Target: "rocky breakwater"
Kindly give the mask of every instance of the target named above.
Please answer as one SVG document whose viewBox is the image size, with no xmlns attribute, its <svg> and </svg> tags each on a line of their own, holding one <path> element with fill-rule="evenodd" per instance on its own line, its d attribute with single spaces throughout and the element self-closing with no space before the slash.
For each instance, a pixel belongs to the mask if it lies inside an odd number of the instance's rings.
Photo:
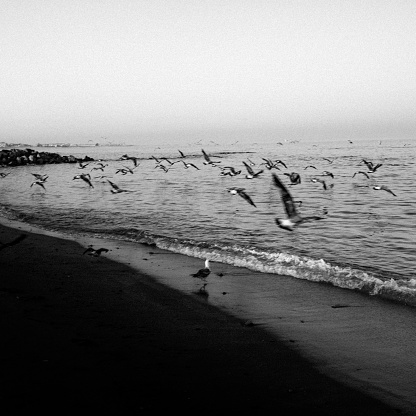
<svg viewBox="0 0 416 416">
<path fill-rule="evenodd" d="M 33 165 L 50 164 L 73 163 L 89 161 L 93 161 L 94 159 L 87 156 L 81 159 L 71 155 L 65 156 L 56 153 L 48 152 L 41 152 L 29 148 L 25 149 L 4 149 L 0 151 L 0 166 L 12 166 Z"/>
</svg>

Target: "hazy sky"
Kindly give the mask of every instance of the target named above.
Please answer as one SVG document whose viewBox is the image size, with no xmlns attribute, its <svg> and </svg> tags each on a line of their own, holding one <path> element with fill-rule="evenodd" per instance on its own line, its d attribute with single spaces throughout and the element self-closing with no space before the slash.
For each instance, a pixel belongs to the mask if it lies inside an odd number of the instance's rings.
<svg viewBox="0 0 416 416">
<path fill-rule="evenodd" d="M 159 137 L 237 135 L 244 131 L 281 139 L 285 135 L 391 136 L 416 134 L 416 0 L 392 0 L 239 0 L 0 0 L 0 141 L 61 142 L 83 143 L 89 140 L 133 143 Z"/>
</svg>

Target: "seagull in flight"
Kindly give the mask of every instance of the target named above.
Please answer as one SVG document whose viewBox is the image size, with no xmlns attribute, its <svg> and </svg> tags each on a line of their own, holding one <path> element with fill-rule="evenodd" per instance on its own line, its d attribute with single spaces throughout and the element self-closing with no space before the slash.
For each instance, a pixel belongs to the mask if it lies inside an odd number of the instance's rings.
<svg viewBox="0 0 416 416">
<path fill-rule="evenodd" d="M 357 171 L 357 173 L 356 171 L 352 177 L 354 177 L 358 174 L 362 174 L 362 175 L 366 176 L 367 180 L 368 179 L 370 178 L 368 174 L 366 172 L 362 171 Z"/>
<path fill-rule="evenodd" d="M 210 268 L 209 259 L 206 259 L 205 262 L 205 267 L 197 271 L 196 273 L 190 275 L 194 277 L 203 279 L 207 277 L 211 272 Z"/>
<path fill-rule="evenodd" d="M 36 173 L 32 173 L 32 174 L 36 179 L 41 181 L 44 182 L 47 180 L 48 176 L 48 175 L 45 174 L 45 175 L 40 174 Z"/>
<path fill-rule="evenodd" d="M 79 175 L 75 175 L 73 178 L 73 180 L 77 179 L 81 179 L 87 183 L 90 187 L 94 188 L 94 187 L 91 182 L 91 178 L 90 174 L 81 174 Z"/>
<path fill-rule="evenodd" d="M 216 162 L 213 162 L 208 155 L 204 150 L 205 149 L 201 149 L 205 160 L 205 162 L 202 162 L 206 165 L 211 164 L 212 166 L 216 166 L 215 163 L 220 163 L 220 161 Z"/>
<path fill-rule="evenodd" d="M 185 169 L 189 169 L 187 168 L 192 167 L 198 170 L 200 170 L 197 166 L 192 163 L 188 163 L 184 161 L 181 162 L 184 164 Z"/>
<path fill-rule="evenodd" d="M 180 153 L 180 157 L 183 158 L 185 158 L 186 157 L 182 151 L 180 150 L 177 151 Z"/>
<path fill-rule="evenodd" d="M 238 194 L 240 196 L 244 199 L 251 205 L 255 207 L 257 206 L 255 204 L 249 195 L 245 192 L 244 188 L 231 188 L 227 190 L 229 191 L 228 192 L 234 195 Z"/>
<path fill-rule="evenodd" d="M 294 231 L 296 227 L 305 222 L 324 219 L 325 218 L 317 216 L 305 217 L 301 217 L 297 212 L 295 204 L 291 195 L 285 186 L 280 180 L 277 175 L 273 173 L 274 185 L 280 189 L 282 201 L 287 215 L 287 219 L 282 219 L 276 218 L 275 220 L 278 226 L 283 229 L 290 231 Z"/>
<path fill-rule="evenodd" d="M 379 186 L 374 186 L 373 189 L 376 190 L 382 190 L 386 191 L 390 193 L 394 196 L 398 196 L 396 194 L 387 187 L 383 185 Z"/>
<path fill-rule="evenodd" d="M 328 188 L 328 187 L 325 181 L 321 179 L 317 178 L 313 178 L 312 177 L 311 182 L 315 183 L 319 182 L 322 183 L 324 190 L 327 190 Z M 331 184 L 330 186 L 332 189 L 333 185 L 333 184 Z"/>
<path fill-rule="evenodd" d="M 118 185 L 107 179 L 107 180 L 111 186 L 112 187 L 111 192 L 114 193 L 130 192 L 129 190 L 121 189 Z"/>
<path fill-rule="evenodd" d="M 252 179 L 258 177 L 262 172 L 263 174 L 263 170 L 261 170 L 256 173 L 254 171 L 250 165 L 248 165 L 244 160 L 243 163 L 247 170 L 248 174 L 246 176 L 247 179 Z"/>
<path fill-rule="evenodd" d="M 91 162 L 85 163 L 84 164 L 80 161 L 77 163 L 79 163 L 79 167 L 77 168 L 81 169 L 85 169 L 90 163 Z"/>
<path fill-rule="evenodd" d="M 376 172 L 377 169 L 382 166 L 381 162 L 374 165 L 374 163 L 370 161 L 367 161 L 363 159 L 362 160 L 366 165 L 368 169 L 368 173 L 372 173 Z"/>
<path fill-rule="evenodd" d="M 42 188 L 46 190 L 45 186 L 44 185 L 44 181 L 41 180 L 37 180 L 33 182 L 30 186 L 31 188 L 34 185 L 38 185 L 42 187 Z"/>
<path fill-rule="evenodd" d="M 295 172 L 291 172 L 290 174 L 288 173 L 284 173 L 284 175 L 288 176 L 290 180 L 292 185 L 300 184 L 301 182 L 301 178 L 299 174 Z"/>
</svg>

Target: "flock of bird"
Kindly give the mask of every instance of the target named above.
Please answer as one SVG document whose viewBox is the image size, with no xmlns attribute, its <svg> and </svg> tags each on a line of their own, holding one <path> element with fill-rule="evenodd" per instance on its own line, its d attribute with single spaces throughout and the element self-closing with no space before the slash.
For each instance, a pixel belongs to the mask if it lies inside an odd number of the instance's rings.
<svg viewBox="0 0 416 416">
<path fill-rule="evenodd" d="M 293 231 L 303 223 L 325 219 L 325 216 L 317 215 L 303 217 L 298 211 L 298 207 L 303 202 L 294 200 L 288 188 L 302 183 L 302 178 L 300 172 L 282 172 L 282 176 L 287 176 L 289 181 L 288 185 L 284 184 L 277 174 L 273 172 L 271 176 L 274 187 L 279 191 L 286 217 L 275 219 L 277 226 L 287 231 Z M 242 162 L 242 167 L 226 166 L 222 164 L 221 156 L 211 156 L 202 149 L 203 164 L 210 167 L 219 169 L 219 175 L 234 177 L 242 174 L 243 168 L 245 169 L 244 179 L 253 180 L 260 178 L 266 169 L 279 171 L 283 168 L 287 169 L 287 164 L 281 160 L 273 160 L 269 158 L 263 158 L 258 168 L 254 168 L 257 164 L 248 158 Z M 77 168 L 81 170 L 91 169 L 88 173 L 80 173 L 73 176 L 72 180 L 81 180 L 87 184 L 89 188 L 94 188 L 93 179 L 91 175 L 93 171 L 99 171 L 103 174 L 95 178 L 106 179 L 112 193 L 117 194 L 131 191 L 120 187 L 105 175 L 109 165 L 99 161 L 83 162 L 79 160 Z M 166 173 L 176 164 L 186 169 L 201 170 L 195 163 L 189 162 L 189 158 L 179 149 L 179 156 L 175 158 L 157 157 L 153 156 L 149 158 L 155 161 L 155 169 L 161 169 Z M 117 160 L 123 164 L 116 168 L 115 174 L 126 175 L 134 174 L 140 165 L 139 158 L 125 154 Z M 359 170 L 353 174 L 353 178 L 357 175 L 361 175 L 368 179 L 383 165 L 363 159 L 359 162 L 366 166 L 367 170 Z M 325 170 L 309 180 L 313 183 L 320 183 L 324 191 L 330 189 L 335 185 L 327 182 L 324 177 L 334 178 L 334 173 Z M 244 187 L 231 187 L 226 190 L 232 195 L 238 195 L 254 208 L 258 207 Z M 50 176 L 37 173 L 32 173 L 35 179 L 29 187 L 37 186 L 46 191 L 45 185 Z M 204 279 L 210 274 L 209 260 L 207 258 L 204 268 L 191 276 Z M 96 250 L 90 246 L 82 253 L 97 257 L 108 250 L 104 248 Z M 387 187 L 383 185 L 371 187 L 375 190 L 382 190 L 396 196 L 394 192 Z M 0 178 L 5 178 L 11 172 L 0 172 Z M 304 170 L 311 169 L 318 170 L 314 165 L 307 165 Z M 328 158 L 324 158 L 330 165 L 334 162 Z M 206 282 L 200 290 L 205 291 Z M 127 166 L 128 161 L 133 165 Z"/>
</svg>

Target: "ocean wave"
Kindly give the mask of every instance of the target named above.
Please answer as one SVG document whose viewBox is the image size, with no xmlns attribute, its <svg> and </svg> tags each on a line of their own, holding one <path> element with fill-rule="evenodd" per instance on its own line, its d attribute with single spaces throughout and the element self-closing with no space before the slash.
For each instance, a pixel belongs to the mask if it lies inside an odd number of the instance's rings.
<svg viewBox="0 0 416 416">
<path fill-rule="evenodd" d="M 244 268 L 263 273 L 291 276 L 295 278 L 320 283 L 326 283 L 338 287 L 351 290 L 356 290 L 372 296 L 378 296 L 416 307 L 416 279 L 391 278 L 382 275 L 382 272 L 370 271 L 345 265 L 334 265 L 322 259 L 316 259 L 289 253 L 272 251 L 255 247 L 206 242 L 199 242 L 188 239 L 187 240 L 153 235 L 142 231 L 130 238 L 140 243 L 150 244 L 169 251 L 197 258 L 208 258 L 213 261 Z"/>
</svg>

